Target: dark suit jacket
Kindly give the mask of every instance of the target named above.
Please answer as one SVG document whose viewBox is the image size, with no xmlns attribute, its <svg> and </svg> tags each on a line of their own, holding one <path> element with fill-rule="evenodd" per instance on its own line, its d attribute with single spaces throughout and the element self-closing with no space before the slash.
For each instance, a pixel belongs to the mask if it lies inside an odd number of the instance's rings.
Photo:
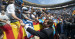
<svg viewBox="0 0 75 39">
<path fill-rule="evenodd" d="M 33 35 L 41 37 L 39 38 L 42 39 L 53 39 L 54 37 L 53 32 L 53 28 L 44 29 L 39 32 L 40 31 L 36 31 L 30 28 L 27 28 L 27 31 Z"/>
</svg>

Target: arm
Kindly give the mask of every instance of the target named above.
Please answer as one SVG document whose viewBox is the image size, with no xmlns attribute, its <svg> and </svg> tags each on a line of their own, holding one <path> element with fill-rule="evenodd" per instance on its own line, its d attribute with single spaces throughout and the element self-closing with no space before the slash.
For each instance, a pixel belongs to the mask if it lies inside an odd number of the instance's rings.
<svg viewBox="0 0 75 39">
<path fill-rule="evenodd" d="M 17 18 L 15 14 L 12 14 L 12 18 L 13 17 L 18 20 L 22 20 L 18 18 L 18 16 Z"/>
<path fill-rule="evenodd" d="M 27 31 L 33 35 L 40 36 L 38 37 L 45 38 L 47 36 L 43 33 L 38 31 L 36 31 L 30 28 L 27 28 Z"/>
<path fill-rule="evenodd" d="M 9 5 L 11 6 L 7 6 L 7 12 L 12 15 L 13 18 L 20 21 L 21 23 L 22 21 L 22 20 L 18 18 L 15 14 L 15 9 L 14 5 Z"/>
<path fill-rule="evenodd" d="M 23 23 L 23 21 L 17 17 L 16 16 L 15 14 L 12 14 L 12 18 L 13 17 L 19 21 L 21 22 L 19 23 Z"/>
<path fill-rule="evenodd" d="M 27 31 L 33 35 L 34 35 L 38 36 L 42 38 L 46 38 L 46 35 L 44 33 L 37 31 L 34 30 L 29 27 L 24 26 L 27 28 L 25 28 Z"/>
<path fill-rule="evenodd" d="M 39 21 L 36 17 L 35 19 L 35 16 L 33 14 L 31 15 L 33 19 Z"/>
<path fill-rule="evenodd" d="M 27 17 L 24 18 L 28 20 L 31 21 L 33 21 Z"/>
<path fill-rule="evenodd" d="M 10 22 L 8 20 L 4 20 L 0 19 L 1 22 L 5 23 L 10 25 Z"/>
<path fill-rule="evenodd" d="M 24 18 L 30 21 L 35 21 L 30 19 L 24 14 L 21 14 L 25 17 Z"/>
<path fill-rule="evenodd" d="M 6 23 L 6 20 L 4 20 L 0 19 L 0 21 Z"/>
<path fill-rule="evenodd" d="M 7 23 L 6 25 L 0 26 L 0 29 L 4 30 L 8 30 L 9 28 L 6 27 L 11 25 L 8 25 L 8 24 L 6 20 L 4 20 L 0 19 L 1 22 Z"/>
<path fill-rule="evenodd" d="M 34 20 L 39 21 L 38 18 L 33 17 Z"/>
</svg>

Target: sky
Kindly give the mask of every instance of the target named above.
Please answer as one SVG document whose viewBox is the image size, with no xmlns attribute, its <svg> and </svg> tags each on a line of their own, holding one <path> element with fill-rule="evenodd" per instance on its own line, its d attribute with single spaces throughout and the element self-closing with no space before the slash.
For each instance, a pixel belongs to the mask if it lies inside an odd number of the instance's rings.
<svg viewBox="0 0 75 39">
<path fill-rule="evenodd" d="M 67 2 L 72 0 L 25 0 L 27 1 L 38 4 L 46 4 L 44 5 L 53 4 L 57 4 Z"/>
</svg>

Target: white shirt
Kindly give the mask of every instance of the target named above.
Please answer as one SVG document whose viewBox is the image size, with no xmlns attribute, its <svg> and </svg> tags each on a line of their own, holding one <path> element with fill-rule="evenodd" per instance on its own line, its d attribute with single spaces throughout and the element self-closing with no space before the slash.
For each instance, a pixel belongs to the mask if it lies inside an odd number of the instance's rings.
<svg viewBox="0 0 75 39">
<path fill-rule="evenodd" d="M 4 20 L 9 19 L 7 15 L 1 15 L 1 12 L 0 15 L 0 19 Z"/>
<path fill-rule="evenodd" d="M 30 16 L 35 17 L 33 14 Z"/>
<path fill-rule="evenodd" d="M 36 12 L 33 12 L 34 15 L 36 15 Z"/>
<path fill-rule="evenodd" d="M 0 19 L 4 20 L 8 20 L 7 22 L 10 20 L 9 19 L 7 15 L 1 15 L 1 12 L 0 15 Z M 0 22 L 1 23 L 4 25 L 7 24 L 3 22 Z"/>
<path fill-rule="evenodd" d="M 15 5 L 14 4 L 10 4 L 6 7 L 8 8 L 6 9 L 8 13 L 14 13 L 15 15 Z"/>
<path fill-rule="evenodd" d="M 51 16 L 51 20 L 52 19 L 55 17 Z"/>
<path fill-rule="evenodd" d="M 6 9 L 6 15 L 11 19 L 13 19 L 12 14 L 15 14 L 15 5 L 13 4 L 9 4 Z"/>
</svg>

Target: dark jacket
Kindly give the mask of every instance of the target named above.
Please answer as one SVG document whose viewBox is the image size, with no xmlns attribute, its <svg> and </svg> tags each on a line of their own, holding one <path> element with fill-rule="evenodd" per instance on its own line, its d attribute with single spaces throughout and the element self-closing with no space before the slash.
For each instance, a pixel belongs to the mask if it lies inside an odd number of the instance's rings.
<svg viewBox="0 0 75 39">
<path fill-rule="evenodd" d="M 36 31 L 30 28 L 27 28 L 27 31 L 33 35 L 41 37 L 39 38 L 42 39 L 53 39 L 54 38 L 53 33 L 53 28 L 49 28 L 41 30 L 40 32 L 38 31 Z"/>
</svg>

